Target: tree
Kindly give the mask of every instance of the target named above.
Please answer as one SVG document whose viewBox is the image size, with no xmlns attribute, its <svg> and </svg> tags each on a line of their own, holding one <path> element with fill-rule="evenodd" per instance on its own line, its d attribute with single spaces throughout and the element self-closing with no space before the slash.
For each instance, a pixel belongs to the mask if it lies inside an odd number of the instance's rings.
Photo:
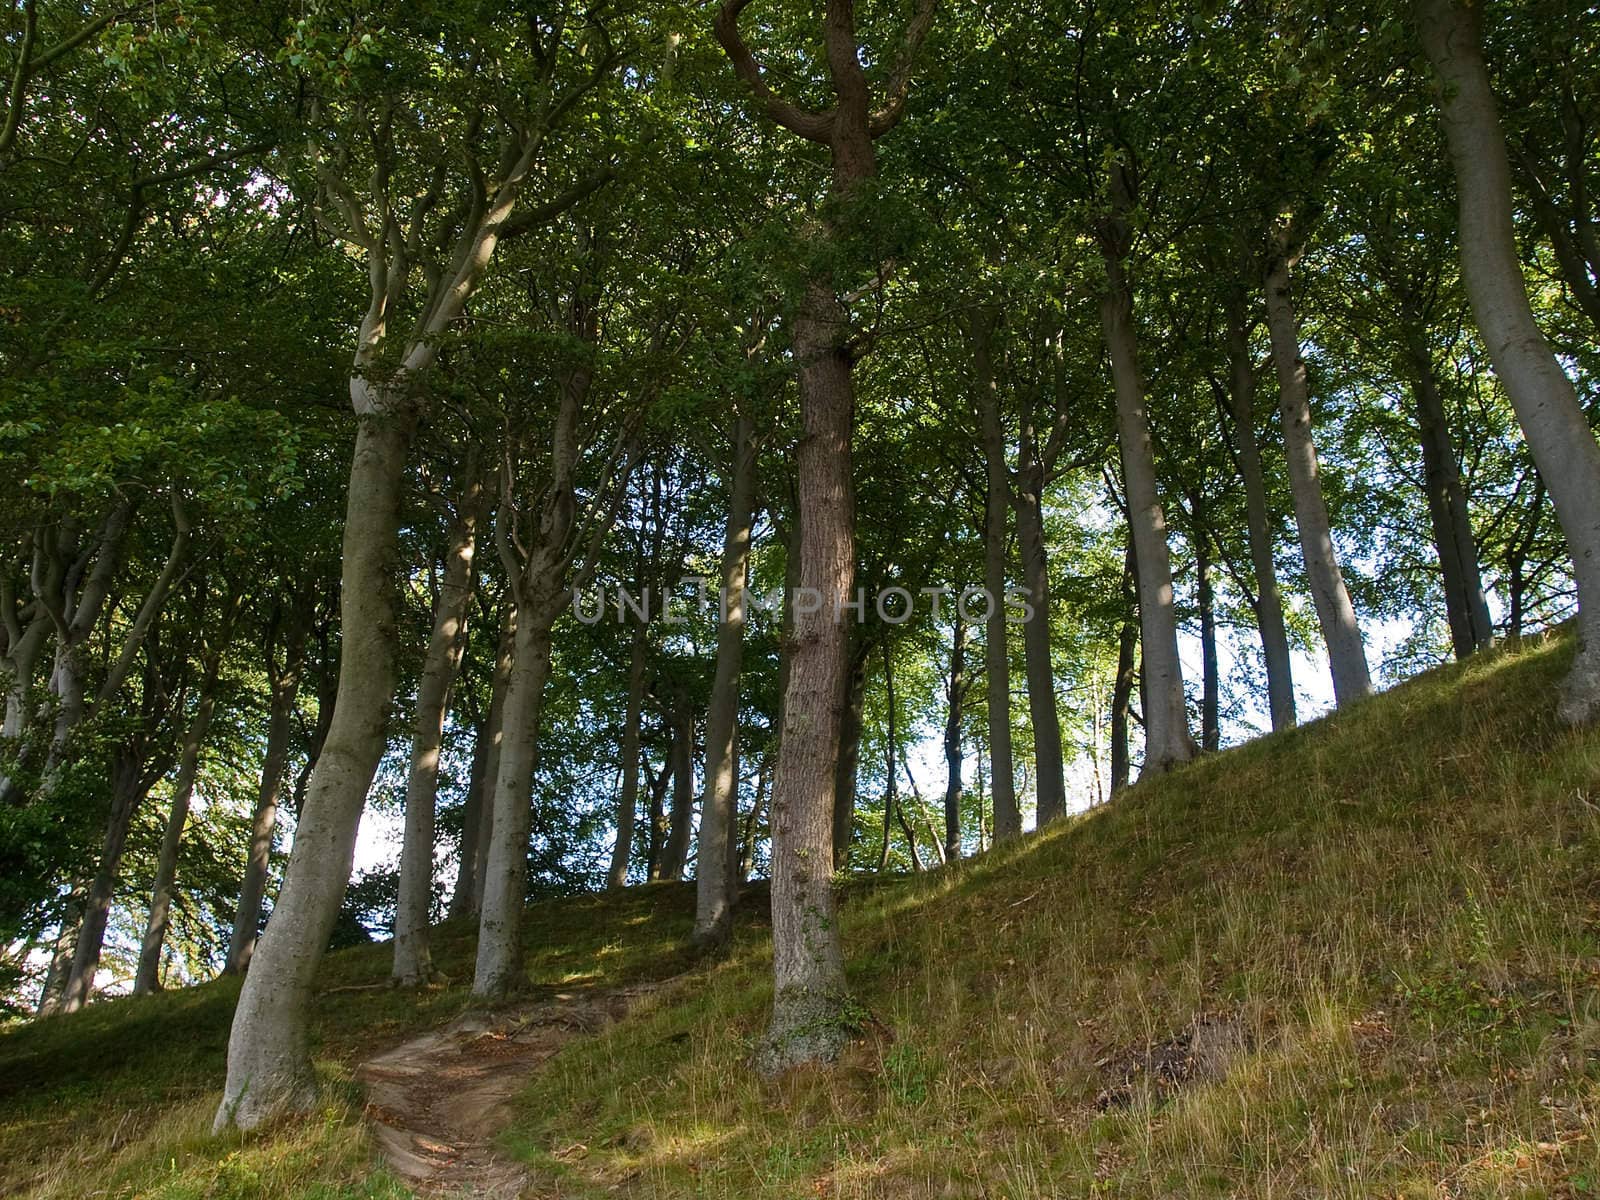
<svg viewBox="0 0 1600 1200">
<path fill-rule="evenodd" d="M 850 322 L 833 269 L 823 264 L 807 279 L 790 327 L 804 430 L 796 465 L 800 534 L 799 588 L 805 603 L 796 605 L 795 642 L 784 701 L 785 718 L 771 802 L 773 829 L 773 908 L 776 986 L 773 1017 L 757 1063 L 769 1074 L 806 1062 L 832 1060 L 843 1042 L 844 982 L 832 891 L 832 788 L 840 748 L 836 708 L 845 677 L 846 641 L 842 605 L 851 598 L 855 564 L 851 439 L 855 400 Z M 820 26 L 834 104 L 823 112 L 807 111 L 774 92 L 739 30 L 739 19 L 750 0 L 725 0 L 716 16 L 715 33 L 739 76 L 753 92 L 767 117 L 794 135 L 827 147 L 831 161 L 830 214 L 810 232 L 818 257 L 825 264 L 877 173 L 873 142 L 897 125 L 904 112 L 914 58 L 932 22 L 934 0 L 923 0 L 909 26 L 876 110 L 869 78 L 861 63 L 852 0 L 828 0 Z"/>
<path fill-rule="evenodd" d="M 312 111 L 329 121 L 309 156 L 320 208 L 338 236 L 365 254 L 371 288 L 348 378 L 350 401 L 358 423 L 343 530 L 341 616 L 344 644 L 332 721 L 309 783 L 284 884 L 242 990 L 230 1037 L 228 1079 L 215 1124 L 247 1129 L 314 1104 L 316 1089 L 306 1045 L 306 1018 L 312 980 L 334 926 L 349 871 L 360 813 L 380 755 L 394 686 L 395 554 L 406 462 L 427 399 L 419 384 L 483 278 L 503 235 L 557 216 L 604 181 L 593 176 L 537 205 L 517 206 L 545 165 L 546 144 L 581 99 L 607 78 L 615 62 L 608 52 L 575 80 L 566 74 L 575 41 L 564 18 L 535 31 L 537 46 L 530 59 L 495 59 L 526 71 L 525 78 L 501 77 L 483 69 L 482 52 L 458 43 L 457 93 L 429 96 L 441 121 L 453 121 L 467 170 L 457 181 L 459 205 L 445 203 L 449 163 L 424 153 L 408 160 L 401 151 L 409 134 L 425 152 L 438 134 L 415 122 L 416 110 L 381 90 L 342 94 L 334 66 Z M 296 34 L 305 60 L 335 63 L 378 52 L 369 32 L 324 32 L 307 23 Z M 519 96 L 532 83 L 535 106 L 503 131 L 485 131 L 476 87 L 504 88 Z M 426 13 L 386 53 L 412 55 L 459 32 L 430 28 Z M 407 333 L 402 307 L 419 272 L 428 284 Z M 369 194 L 358 195 L 350 179 L 364 155 Z M 385 78 L 431 79 L 431 72 L 396 66 Z M 338 149 L 332 157 L 319 148 L 328 140 Z"/>
<path fill-rule="evenodd" d="M 1535 321 L 1519 263 L 1514 232 L 1510 168 L 1496 104 L 1481 50 L 1480 12 L 1451 0 L 1418 0 L 1413 10 L 1422 44 L 1441 89 L 1440 109 L 1458 187 L 1462 270 L 1473 313 L 1497 374 L 1508 392 L 1566 538 L 1578 591 L 1580 648 L 1562 689 L 1557 711 L 1570 724 L 1586 723 L 1600 713 L 1600 450 L 1572 385 Z"/>
</svg>

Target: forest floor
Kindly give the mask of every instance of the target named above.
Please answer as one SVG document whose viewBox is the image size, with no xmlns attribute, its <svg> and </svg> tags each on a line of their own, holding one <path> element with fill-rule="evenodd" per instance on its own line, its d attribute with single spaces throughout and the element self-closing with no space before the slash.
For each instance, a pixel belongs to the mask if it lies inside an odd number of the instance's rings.
<svg viewBox="0 0 1600 1200">
<path fill-rule="evenodd" d="M 574 1039 L 591 1036 L 625 1016 L 633 1001 L 659 985 L 648 984 L 593 993 L 558 992 L 545 1002 L 494 1012 L 469 1011 L 439 1029 L 409 1040 L 359 1065 L 354 1075 L 366 1092 L 365 1115 L 372 1127 L 376 1145 L 392 1171 L 421 1195 L 457 1195 L 464 1192 L 488 1200 L 517 1200 L 529 1182 L 525 1163 L 499 1149 L 496 1139 L 512 1120 L 511 1101 L 528 1086 L 539 1067 Z"/>
<path fill-rule="evenodd" d="M 462 1133 L 425 1111 L 397 1127 L 456 1150 L 514 1164 L 524 1197 L 913 1197 L 1569 1197 L 1600 1196 L 1600 731 L 1564 731 L 1549 716 L 1571 640 L 1555 638 L 1434 671 L 1340 714 L 1214 756 L 981 858 L 912 879 L 851 882 L 841 914 L 857 1035 L 838 1067 L 762 1083 L 745 1066 L 771 1000 L 769 937 L 755 903 L 726 958 L 697 966 L 685 954 L 693 898 L 688 887 L 654 886 L 539 905 L 529 911 L 530 1010 L 587 1002 L 653 981 L 676 981 L 629 996 L 627 1015 L 548 1049 L 535 1029 L 514 1096 L 495 1091 L 485 1126 Z M 316 1118 L 243 1137 L 211 1137 L 234 983 L 100 1005 L 76 1016 L 0 1032 L 0 1195 L 342 1200 L 410 1195 L 402 1175 L 381 1164 L 382 1120 L 360 1089 L 387 1052 L 423 1037 L 445 1054 L 466 1013 L 472 931 L 443 927 L 439 966 L 457 982 L 418 993 L 385 989 L 386 947 L 363 947 L 330 957 L 318 1006 L 318 1058 L 329 1100 Z"/>
</svg>

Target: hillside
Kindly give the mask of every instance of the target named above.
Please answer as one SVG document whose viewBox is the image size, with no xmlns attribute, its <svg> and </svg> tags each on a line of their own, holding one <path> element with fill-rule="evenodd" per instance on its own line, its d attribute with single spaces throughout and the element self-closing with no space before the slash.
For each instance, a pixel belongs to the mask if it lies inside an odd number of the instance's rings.
<svg viewBox="0 0 1600 1200">
<path fill-rule="evenodd" d="M 771 998 L 762 928 L 748 919 L 729 959 L 695 969 L 682 953 L 692 905 L 687 890 L 655 887 L 535 908 L 527 931 L 535 993 L 599 991 L 636 980 L 671 979 L 609 1030 L 571 1043 L 534 1074 L 501 1145 L 530 1162 L 537 1196 L 1600 1196 L 1600 923 L 1600 733 L 1561 732 L 1547 713 L 1572 644 L 1562 639 L 1435 671 L 1337 716 L 1215 756 L 981 860 L 914 880 L 858 884 L 847 893 L 844 932 L 862 1034 L 839 1069 L 761 1085 L 742 1066 Z M 384 989 L 385 947 L 333 955 L 319 1009 L 320 1053 L 331 1099 L 321 1121 L 262 1135 L 213 1139 L 206 1132 L 220 1089 L 233 983 L 114 1004 L 0 1035 L 0 1195 L 382 1198 L 408 1194 L 373 1161 L 352 1064 L 461 1012 L 472 945 L 463 931 L 446 933 L 441 965 L 457 984 L 418 995 Z"/>
</svg>

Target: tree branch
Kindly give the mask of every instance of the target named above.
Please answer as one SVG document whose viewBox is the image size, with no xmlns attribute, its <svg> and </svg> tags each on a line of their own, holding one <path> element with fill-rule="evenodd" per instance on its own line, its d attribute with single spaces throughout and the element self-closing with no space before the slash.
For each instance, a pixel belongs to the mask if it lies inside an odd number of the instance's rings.
<svg viewBox="0 0 1600 1200">
<path fill-rule="evenodd" d="M 739 16 L 751 0 L 724 0 L 714 21 L 714 32 L 739 77 L 761 102 L 768 118 L 799 136 L 824 145 L 829 141 L 835 118 L 835 109 L 821 114 L 809 112 L 776 94 L 765 82 L 763 69 L 742 37 L 738 25 Z"/>
<path fill-rule="evenodd" d="M 885 104 L 869 116 L 869 133 L 876 138 L 888 132 L 896 126 L 903 115 L 917 54 L 932 25 L 938 0 L 921 0 L 917 11 L 905 30 L 900 53 L 885 90 Z"/>
</svg>

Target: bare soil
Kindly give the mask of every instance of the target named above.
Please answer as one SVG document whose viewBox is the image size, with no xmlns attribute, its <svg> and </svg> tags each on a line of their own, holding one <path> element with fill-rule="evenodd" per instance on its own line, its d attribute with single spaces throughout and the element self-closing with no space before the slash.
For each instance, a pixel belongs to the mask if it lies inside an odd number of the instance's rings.
<svg viewBox="0 0 1600 1200">
<path fill-rule="evenodd" d="M 367 1087 L 366 1114 L 381 1152 L 394 1171 L 421 1195 L 481 1197 L 485 1200 L 514 1200 L 529 1183 L 524 1165 L 496 1148 L 496 1137 L 511 1120 L 511 1101 L 527 1087 L 533 1074 L 568 1042 L 595 1034 L 624 1015 L 634 998 L 650 989 L 648 985 L 601 994 L 559 994 L 549 1000 L 501 1011 L 467 1013 L 441 1028 L 360 1064 L 356 1078 Z"/>
</svg>

